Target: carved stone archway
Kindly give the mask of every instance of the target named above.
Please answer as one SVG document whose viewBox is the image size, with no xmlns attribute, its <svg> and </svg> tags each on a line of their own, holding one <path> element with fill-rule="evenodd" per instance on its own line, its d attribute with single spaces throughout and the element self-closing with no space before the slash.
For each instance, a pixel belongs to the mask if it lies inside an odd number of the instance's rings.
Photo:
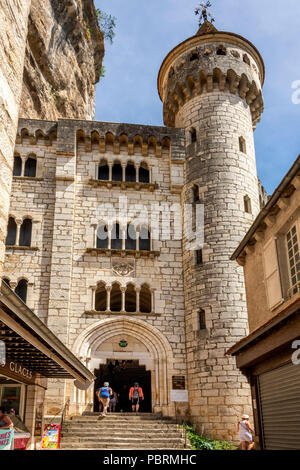
<svg viewBox="0 0 300 470">
<path fill-rule="evenodd" d="M 170 401 L 170 394 L 173 371 L 173 355 L 171 347 L 164 335 L 157 329 L 144 321 L 130 317 L 123 316 L 110 319 L 101 320 L 88 327 L 79 335 L 74 344 L 73 351 L 92 372 L 99 364 L 99 355 L 97 352 L 102 344 L 115 337 L 122 335 L 139 342 L 147 348 L 149 358 L 144 365 L 151 371 L 152 379 L 152 406 L 154 412 L 161 412 L 165 415 L 174 415 L 173 407 Z M 92 387 L 87 391 L 73 390 L 73 396 L 71 396 L 71 408 L 77 412 L 81 412 L 91 406 L 93 392 Z M 121 356 L 126 358 L 126 352 Z"/>
</svg>

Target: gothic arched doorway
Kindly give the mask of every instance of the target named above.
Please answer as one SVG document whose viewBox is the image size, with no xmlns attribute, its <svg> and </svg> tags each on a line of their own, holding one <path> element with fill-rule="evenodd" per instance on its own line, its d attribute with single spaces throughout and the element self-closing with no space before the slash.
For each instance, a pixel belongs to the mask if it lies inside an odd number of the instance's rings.
<svg viewBox="0 0 300 470">
<path fill-rule="evenodd" d="M 116 408 L 116 412 L 127 412 L 131 411 L 131 404 L 129 400 L 129 389 L 136 382 L 138 382 L 143 391 L 144 399 L 140 404 L 140 411 L 148 413 L 152 412 L 151 381 L 151 371 L 147 371 L 145 365 L 140 365 L 139 360 L 133 360 L 111 359 L 107 359 L 106 364 L 101 364 L 99 369 L 95 369 L 94 374 L 96 377 L 94 388 L 94 412 L 99 412 L 99 404 L 96 395 L 96 390 L 103 386 L 103 383 L 107 381 L 114 392 L 116 392 L 118 396 L 118 402 Z"/>
<path fill-rule="evenodd" d="M 73 351 L 85 364 L 93 372 L 103 366 L 108 365 L 110 361 L 138 361 L 139 367 L 143 366 L 145 372 L 151 373 L 151 407 L 153 412 L 161 412 L 165 415 L 171 416 L 174 412 L 170 397 L 170 393 L 172 385 L 173 365 L 173 356 L 171 347 L 167 340 L 161 332 L 151 325 L 142 320 L 124 316 L 120 316 L 110 319 L 102 320 L 92 325 L 81 333 L 74 344 Z M 70 405 L 77 412 L 88 410 L 92 411 L 94 407 L 94 386 L 84 393 L 74 390 L 73 400 Z"/>
</svg>

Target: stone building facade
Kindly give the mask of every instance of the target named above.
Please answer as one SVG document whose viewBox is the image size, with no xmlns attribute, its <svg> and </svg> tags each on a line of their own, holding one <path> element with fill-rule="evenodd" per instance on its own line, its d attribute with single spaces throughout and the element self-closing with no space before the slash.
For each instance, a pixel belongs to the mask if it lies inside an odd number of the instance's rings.
<svg viewBox="0 0 300 470">
<path fill-rule="evenodd" d="M 251 413 L 251 396 L 246 377 L 236 368 L 234 359 L 224 355 L 227 349 L 247 334 L 248 326 L 243 270 L 230 259 L 232 251 L 248 230 L 260 208 L 260 192 L 256 169 L 253 131 L 263 110 L 262 87 L 264 79 L 264 64 L 256 48 L 245 39 L 231 33 L 219 32 L 206 21 L 197 34 L 175 48 L 164 61 L 159 74 L 158 87 L 164 107 L 164 127 L 117 124 L 67 119 L 50 120 L 20 119 L 15 151 L 15 162 L 5 266 L 3 276 L 21 295 L 26 295 L 26 301 L 54 333 L 94 372 L 111 361 L 136 361 L 151 373 L 151 406 L 153 411 L 174 417 L 175 409 L 171 391 L 179 387 L 189 392 L 189 402 L 180 404 L 180 413 L 193 421 L 200 431 L 217 438 L 236 439 L 236 422 L 241 413 Z M 55 380 L 47 391 L 45 414 L 55 414 L 69 398 L 69 413 L 74 414 L 93 409 L 93 388 L 79 390 L 71 384 Z M 192 244 L 197 222 L 194 215 L 204 209 L 204 243 Z M 125 237 L 131 230 L 136 234 L 136 241 Z"/>
<path fill-rule="evenodd" d="M 227 352 L 236 358 L 237 366 L 247 374 L 251 384 L 256 434 L 261 448 L 269 450 L 300 450 L 299 390 L 300 386 L 300 259 L 299 247 L 300 225 L 300 155 L 281 182 L 232 256 L 244 268 L 250 334 L 238 342 Z"/>
</svg>

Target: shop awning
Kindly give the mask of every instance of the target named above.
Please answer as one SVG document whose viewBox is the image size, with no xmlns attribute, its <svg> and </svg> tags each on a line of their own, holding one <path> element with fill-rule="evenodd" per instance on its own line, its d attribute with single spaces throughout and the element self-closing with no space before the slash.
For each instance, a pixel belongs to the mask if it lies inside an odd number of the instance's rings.
<svg viewBox="0 0 300 470">
<path fill-rule="evenodd" d="M 27 370 L 46 378 L 64 378 L 73 379 L 81 386 L 85 388 L 94 381 L 94 376 L 82 363 L 47 327 L 22 301 L 9 287 L 6 283 L 2 282 L 0 297 L 0 340 L 5 344 L 7 363 L 10 361 L 11 369 L 17 368 L 21 366 Z"/>
</svg>

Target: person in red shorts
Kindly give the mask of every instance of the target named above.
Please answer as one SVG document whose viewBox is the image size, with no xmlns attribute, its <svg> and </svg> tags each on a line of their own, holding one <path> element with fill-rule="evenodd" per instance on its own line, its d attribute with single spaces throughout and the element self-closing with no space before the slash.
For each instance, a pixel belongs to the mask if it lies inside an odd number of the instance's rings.
<svg viewBox="0 0 300 470">
<path fill-rule="evenodd" d="M 139 411 L 140 403 L 141 400 L 144 400 L 143 390 L 142 389 L 137 382 L 134 385 L 134 387 L 131 387 L 129 393 L 129 400 L 131 401 L 132 405 L 132 411 L 137 413 Z"/>
</svg>

